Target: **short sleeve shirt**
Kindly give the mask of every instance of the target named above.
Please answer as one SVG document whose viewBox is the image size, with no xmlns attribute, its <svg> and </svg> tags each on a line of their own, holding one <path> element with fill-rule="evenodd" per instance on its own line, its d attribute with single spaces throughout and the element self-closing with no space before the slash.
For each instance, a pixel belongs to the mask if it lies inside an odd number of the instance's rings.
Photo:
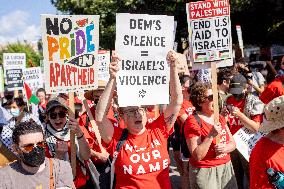
<svg viewBox="0 0 284 189">
<path fill-rule="evenodd" d="M 133 188 L 170 189 L 169 170 L 170 161 L 167 149 L 167 140 L 170 133 L 166 129 L 166 124 L 164 120 L 164 116 L 162 115 L 152 122 L 147 124 L 145 132 L 140 135 L 134 135 L 129 133 L 127 139 L 124 144 L 119 153 L 115 164 L 116 180 L 116 188 L 124 189 L 129 188 Z M 109 153 L 113 156 L 116 146 L 121 136 L 123 128 L 115 127 L 113 137 L 107 149 Z"/>
<path fill-rule="evenodd" d="M 253 189 L 274 189 L 275 187 L 270 183 L 269 182 L 267 171 L 268 168 L 272 168 L 277 171 L 282 171 L 280 172 L 284 173 L 284 162 L 283 164 L 284 156 L 284 145 L 282 144 L 276 143 L 268 138 L 264 137 L 258 141 L 256 145 L 252 151 L 249 162 L 250 166 L 250 188 Z"/>
<path fill-rule="evenodd" d="M 230 130 L 233 136 L 240 128 L 242 128 L 244 126 L 240 120 L 239 119 L 239 118 L 229 113 L 228 117 L 229 125 Z M 233 105 L 235 107 L 240 108 L 238 109 L 242 112 L 244 112 L 244 109 L 246 101 L 247 100 L 243 99 L 240 101 L 236 101 L 236 100 L 233 96 L 229 96 L 227 100 L 227 105 Z M 262 114 L 256 114 L 258 115 L 253 115 L 249 117 L 252 120 L 256 122 L 262 122 L 262 118 L 263 118 Z"/>
<path fill-rule="evenodd" d="M 216 139 L 214 138 L 213 142 L 212 142 L 206 155 L 202 160 L 198 161 L 193 158 L 190 158 L 190 162 L 192 166 L 200 168 L 207 168 L 216 166 L 227 163 L 230 159 L 230 155 L 228 154 L 222 154 L 217 156 L 215 152 Z M 208 136 L 209 133 L 213 127 L 214 126 L 210 124 L 201 119 L 200 120 L 200 126 L 197 121 L 193 115 L 192 115 L 190 116 L 189 116 L 185 123 L 184 131 L 185 133 L 185 138 L 188 139 L 199 136 L 201 137 L 201 141 L 203 141 L 206 136 Z M 226 144 L 230 141 L 229 135 L 226 128 L 226 122 L 224 118 L 225 117 L 220 116 L 220 121 L 222 129 L 220 137 L 220 143 L 222 143 Z"/>
<path fill-rule="evenodd" d="M 19 161 L 13 163 L 3 168 L 0 168 L 0 188 L 3 189 L 31 189 L 29 188 L 35 189 L 39 188 L 43 189 L 50 188 L 50 166 L 48 158 L 45 159 L 46 167 L 41 172 L 34 174 L 29 173 L 23 169 Z M 75 188 L 73 181 L 73 177 L 71 167 L 69 163 L 65 161 L 56 159 L 52 159 L 53 163 L 53 168 L 54 180 L 55 188 L 64 187 Z"/>
</svg>

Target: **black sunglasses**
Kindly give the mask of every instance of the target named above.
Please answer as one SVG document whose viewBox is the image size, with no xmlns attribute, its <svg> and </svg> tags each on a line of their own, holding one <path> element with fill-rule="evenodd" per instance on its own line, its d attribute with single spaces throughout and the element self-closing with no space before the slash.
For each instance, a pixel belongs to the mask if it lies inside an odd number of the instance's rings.
<svg viewBox="0 0 284 189">
<path fill-rule="evenodd" d="M 66 112 L 62 111 L 61 111 L 57 113 L 53 112 L 49 114 L 49 115 L 51 119 L 56 119 L 57 117 L 61 118 L 65 118 L 67 116 Z"/>
<path fill-rule="evenodd" d="M 210 100 L 208 101 L 213 101 L 213 94 L 206 97 L 206 99 Z"/>
</svg>

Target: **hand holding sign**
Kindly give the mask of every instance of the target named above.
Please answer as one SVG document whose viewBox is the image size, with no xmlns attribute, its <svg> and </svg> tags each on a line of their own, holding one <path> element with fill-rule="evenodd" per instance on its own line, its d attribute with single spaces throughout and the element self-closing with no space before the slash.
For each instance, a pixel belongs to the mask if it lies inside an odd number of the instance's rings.
<svg viewBox="0 0 284 189">
<path fill-rule="evenodd" d="M 176 66 L 178 64 L 178 60 L 179 56 L 178 55 L 175 51 L 171 50 L 170 50 L 167 55 L 167 59 L 169 64 L 171 68 Z"/>
<path fill-rule="evenodd" d="M 116 75 L 119 70 L 119 68 L 118 61 L 121 60 L 115 52 L 112 57 L 112 61 L 109 66 L 109 71 L 111 79 L 112 78 L 116 78 Z"/>
</svg>

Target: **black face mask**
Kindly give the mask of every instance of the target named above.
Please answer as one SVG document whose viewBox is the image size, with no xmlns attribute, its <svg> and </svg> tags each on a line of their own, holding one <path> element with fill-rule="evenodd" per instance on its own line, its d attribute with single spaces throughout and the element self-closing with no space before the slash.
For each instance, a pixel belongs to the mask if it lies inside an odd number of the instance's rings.
<svg viewBox="0 0 284 189">
<path fill-rule="evenodd" d="M 240 93 L 242 94 L 233 94 L 234 98 L 238 101 L 239 101 L 245 98 L 245 93 Z"/>
<path fill-rule="evenodd" d="M 45 159 L 45 152 L 44 148 L 40 147 L 36 146 L 38 147 L 34 147 L 34 148 L 31 152 L 25 153 L 23 152 L 21 156 L 22 161 L 29 166 L 33 167 L 37 167 L 44 163 Z"/>
</svg>

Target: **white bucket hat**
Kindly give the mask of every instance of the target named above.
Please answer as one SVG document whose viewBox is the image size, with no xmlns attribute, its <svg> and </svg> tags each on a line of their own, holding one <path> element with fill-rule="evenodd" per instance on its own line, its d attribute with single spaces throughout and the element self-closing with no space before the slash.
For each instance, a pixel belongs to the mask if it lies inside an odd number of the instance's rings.
<svg viewBox="0 0 284 189">
<path fill-rule="evenodd" d="M 260 127 L 259 131 L 266 133 L 268 133 L 270 132 L 284 127 L 284 95 L 279 97 L 278 97 L 269 102 L 265 107 L 264 111 L 265 115 L 265 117 L 261 127 Z"/>
</svg>

